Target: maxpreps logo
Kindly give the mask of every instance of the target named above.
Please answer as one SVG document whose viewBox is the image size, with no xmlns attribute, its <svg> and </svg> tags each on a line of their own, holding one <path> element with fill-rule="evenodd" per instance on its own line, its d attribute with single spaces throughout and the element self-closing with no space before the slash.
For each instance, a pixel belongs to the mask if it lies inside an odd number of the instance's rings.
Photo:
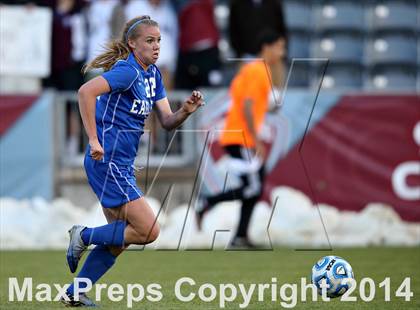
<svg viewBox="0 0 420 310">
<path fill-rule="evenodd" d="M 294 283 L 279 283 L 277 278 L 273 277 L 263 282 L 245 284 L 231 282 L 214 284 L 207 282 L 202 282 L 185 276 L 178 279 L 168 287 L 157 283 L 144 284 L 140 283 L 128 283 L 124 284 L 114 283 L 109 285 L 103 283 L 94 285 L 88 278 L 76 278 L 74 283 L 75 301 L 80 294 L 89 293 L 96 302 L 100 302 L 104 294 L 111 302 L 121 302 L 125 299 L 127 308 L 139 307 L 140 302 L 148 308 L 153 308 L 152 303 L 159 303 L 165 298 L 170 298 L 172 303 L 174 299 L 184 304 L 184 309 L 194 309 L 197 304 L 203 305 L 212 302 L 217 302 L 220 310 L 228 307 L 245 309 L 249 307 L 251 302 L 256 303 L 270 301 L 277 304 L 277 308 L 294 308 L 299 301 L 304 302 L 309 301 L 316 302 L 320 300 L 327 303 L 332 299 L 326 295 L 328 285 L 325 280 L 320 283 L 320 291 L 304 277 Z M 413 301 L 414 294 L 411 290 L 411 279 L 407 276 L 391 296 L 391 279 L 388 277 L 378 284 L 371 278 L 361 278 L 358 286 L 356 280 L 351 278 L 345 279 L 343 284 L 350 283 L 350 288 L 340 297 L 340 301 L 349 302 L 356 302 L 360 300 L 364 302 L 378 301 L 382 299 L 387 302 L 398 300 L 399 308 L 405 308 L 400 298 L 404 298 L 405 302 Z M 27 301 L 47 302 L 63 300 L 69 301 L 66 291 L 70 285 L 41 283 L 35 284 L 32 278 L 24 278 L 22 282 L 15 278 L 9 278 L 9 302 L 13 302 L 18 309 L 17 303 Z M 383 290 L 376 298 L 376 287 Z M 358 294 L 353 293 L 357 287 L 359 288 Z M 171 295 L 164 296 L 165 291 Z M 392 289 L 397 287 L 395 282 Z"/>
</svg>

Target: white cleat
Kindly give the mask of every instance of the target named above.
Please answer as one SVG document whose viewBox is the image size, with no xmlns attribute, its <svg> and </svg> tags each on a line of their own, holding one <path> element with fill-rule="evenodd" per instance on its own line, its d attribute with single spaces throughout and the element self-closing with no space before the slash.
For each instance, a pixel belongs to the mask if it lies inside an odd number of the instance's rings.
<svg viewBox="0 0 420 310">
<path fill-rule="evenodd" d="M 87 227 L 79 225 L 75 225 L 68 231 L 69 233 L 70 241 L 66 256 L 68 265 L 71 272 L 73 273 L 77 270 L 78 264 L 87 247 L 84 243 L 81 237 L 81 232 Z"/>
</svg>

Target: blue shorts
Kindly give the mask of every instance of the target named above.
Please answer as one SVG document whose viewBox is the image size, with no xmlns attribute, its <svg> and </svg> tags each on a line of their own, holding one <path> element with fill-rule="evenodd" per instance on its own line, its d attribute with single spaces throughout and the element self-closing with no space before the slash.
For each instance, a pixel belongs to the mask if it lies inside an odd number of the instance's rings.
<svg viewBox="0 0 420 310">
<path fill-rule="evenodd" d="M 112 162 L 108 162 L 104 163 L 93 159 L 89 155 L 85 155 L 84 165 L 88 180 L 89 183 L 99 200 L 102 206 L 106 208 L 110 208 L 119 207 L 130 201 L 136 200 L 144 195 L 142 191 L 137 186 L 133 166 L 118 166 Z"/>
</svg>

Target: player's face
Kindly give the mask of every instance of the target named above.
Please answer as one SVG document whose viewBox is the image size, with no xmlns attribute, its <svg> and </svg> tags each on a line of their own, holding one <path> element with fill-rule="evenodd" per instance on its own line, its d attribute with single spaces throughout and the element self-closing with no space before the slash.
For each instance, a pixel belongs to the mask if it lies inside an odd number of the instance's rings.
<svg viewBox="0 0 420 310">
<path fill-rule="evenodd" d="M 286 44 L 284 39 L 281 38 L 276 41 L 267 47 L 266 60 L 269 63 L 276 63 L 286 56 Z"/>
<path fill-rule="evenodd" d="M 159 28 L 155 26 L 145 25 L 141 26 L 140 36 L 133 40 L 131 45 L 133 49 L 133 51 L 140 60 L 146 65 L 155 64 L 158 59 L 160 50 L 160 43 L 161 37 Z"/>
</svg>

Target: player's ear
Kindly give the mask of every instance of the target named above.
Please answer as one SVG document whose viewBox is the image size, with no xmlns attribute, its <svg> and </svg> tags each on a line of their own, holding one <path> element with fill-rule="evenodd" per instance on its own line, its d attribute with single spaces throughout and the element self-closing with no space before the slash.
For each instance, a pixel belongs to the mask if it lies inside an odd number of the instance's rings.
<svg viewBox="0 0 420 310">
<path fill-rule="evenodd" d="M 129 47 L 132 49 L 136 48 L 135 47 L 135 45 L 133 41 L 129 39 L 128 38 L 128 42 L 127 42 Z"/>
</svg>

